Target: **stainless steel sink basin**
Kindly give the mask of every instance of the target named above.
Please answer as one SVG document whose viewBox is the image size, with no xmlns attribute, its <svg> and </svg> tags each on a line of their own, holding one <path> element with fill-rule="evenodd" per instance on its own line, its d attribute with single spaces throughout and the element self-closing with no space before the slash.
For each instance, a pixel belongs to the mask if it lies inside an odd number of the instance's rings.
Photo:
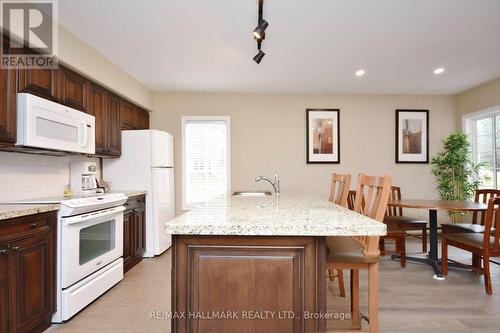
<svg viewBox="0 0 500 333">
<path fill-rule="evenodd" d="M 267 196 L 271 196 L 272 194 L 271 192 L 267 191 L 238 191 L 233 193 L 234 196 L 245 196 L 254 197 Z"/>
</svg>

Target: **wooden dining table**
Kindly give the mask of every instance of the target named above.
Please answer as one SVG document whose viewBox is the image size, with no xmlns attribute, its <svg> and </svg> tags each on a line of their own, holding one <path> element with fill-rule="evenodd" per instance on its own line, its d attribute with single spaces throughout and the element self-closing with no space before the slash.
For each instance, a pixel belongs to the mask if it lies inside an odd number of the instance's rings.
<svg viewBox="0 0 500 333">
<path fill-rule="evenodd" d="M 393 200 L 389 201 L 388 206 L 405 208 L 420 209 L 427 209 L 429 212 L 430 248 L 427 257 L 423 258 L 407 256 L 405 260 L 424 263 L 430 265 L 433 269 L 435 274 L 434 278 L 439 280 L 444 279 L 440 267 L 441 263 L 438 257 L 438 237 L 437 214 L 438 210 L 450 212 L 478 212 L 487 210 L 487 204 L 470 201 L 458 201 L 436 200 L 404 199 L 400 200 Z M 393 255 L 392 258 L 400 258 L 396 255 Z"/>
</svg>

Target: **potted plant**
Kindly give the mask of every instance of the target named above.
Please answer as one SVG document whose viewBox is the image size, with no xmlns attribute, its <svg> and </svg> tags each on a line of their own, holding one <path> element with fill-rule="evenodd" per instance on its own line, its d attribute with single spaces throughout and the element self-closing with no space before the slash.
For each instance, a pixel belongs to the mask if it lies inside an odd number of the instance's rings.
<svg viewBox="0 0 500 333">
<path fill-rule="evenodd" d="M 473 198 L 476 191 L 481 183 L 487 178 L 480 175 L 481 168 L 485 166 L 484 163 L 473 163 L 470 145 L 467 134 L 459 132 L 450 135 L 443 140 L 443 150 L 431 159 L 432 173 L 436 178 L 437 188 L 439 196 L 442 200 L 469 200 Z M 464 214 L 450 212 L 449 215 L 453 223 L 457 222 L 459 216 Z"/>
</svg>

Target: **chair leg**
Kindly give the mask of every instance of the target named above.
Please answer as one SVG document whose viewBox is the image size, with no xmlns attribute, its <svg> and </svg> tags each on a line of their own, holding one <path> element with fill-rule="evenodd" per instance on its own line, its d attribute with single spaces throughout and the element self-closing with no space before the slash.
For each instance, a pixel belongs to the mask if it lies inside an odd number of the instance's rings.
<svg viewBox="0 0 500 333">
<path fill-rule="evenodd" d="M 401 237 L 399 241 L 400 245 L 399 254 L 400 252 L 400 264 L 402 268 L 405 268 L 406 266 L 406 255 L 405 240 L 405 236 Z"/>
<path fill-rule="evenodd" d="M 488 295 L 492 295 L 492 290 L 490 272 L 490 264 L 489 257 L 488 255 L 484 255 L 483 258 L 484 274 L 485 286 L 486 292 Z"/>
<path fill-rule="evenodd" d="M 422 247 L 423 253 L 427 253 L 427 228 L 425 225 L 422 230 Z"/>
<path fill-rule="evenodd" d="M 350 272 L 350 287 L 351 309 L 351 317 L 353 328 L 361 329 L 361 320 L 359 304 L 359 270 L 351 269 Z"/>
<path fill-rule="evenodd" d="M 336 272 L 337 272 L 337 276 L 339 285 L 340 296 L 343 297 L 345 297 L 345 290 L 344 279 L 343 270 L 339 269 L 337 269 Z"/>
<path fill-rule="evenodd" d="M 448 248 L 447 244 L 446 239 L 443 238 L 442 241 L 442 273 L 443 275 L 447 275 L 448 273 L 448 254 L 447 252 Z"/>
<path fill-rule="evenodd" d="M 369 319 L 369 333 L 378 333 L 378 262 L 375 263 L 370 264 L 368 269 L 369 281 L 369 299 L 368 303 Z"/>
<path fill-rule="evenodd" d="M 385 239 L 381 237 L 379 241 L 379 247 L 380 255 L 383 256 L 385 255 Z"/>
<path fill-rule="evenodd" d="M 472 263 L 473 271 L 477 272 L 478 273 L 482 273 L 481 264 L 481 256 L 473 253 L 472 256 Z"/>
<path fill-rule="evenodd" d="M 329 277 L 330 281 L 334 281 L 335 279 L 335 277 L 332 269 L 328 268 L 330 269 L 327 269 L 327 277 Z"/>
</svg>

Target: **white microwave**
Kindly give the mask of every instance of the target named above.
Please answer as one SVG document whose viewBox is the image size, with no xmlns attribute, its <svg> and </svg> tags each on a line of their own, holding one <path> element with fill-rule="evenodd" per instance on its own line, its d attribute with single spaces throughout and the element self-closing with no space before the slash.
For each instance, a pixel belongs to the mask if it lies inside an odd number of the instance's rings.
<svg viewBox="0 0 500 333">
<path fill-rule="evenodd" d="M 90 154 L 95 154 L 95 117 L 80 111 L 28 93 L 17 93 L 17 140 L 16 145 L 38 148 Z"/>
</svg>

